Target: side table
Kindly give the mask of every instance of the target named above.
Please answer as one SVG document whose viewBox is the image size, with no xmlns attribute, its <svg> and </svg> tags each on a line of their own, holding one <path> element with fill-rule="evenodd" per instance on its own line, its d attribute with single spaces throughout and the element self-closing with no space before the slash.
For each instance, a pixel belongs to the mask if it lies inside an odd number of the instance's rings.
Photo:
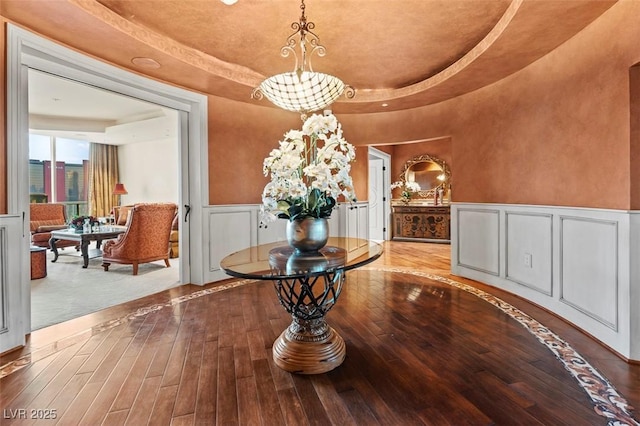
<svg viewBox="0 0 640 426">
<path fill-rule="evenodd" d="M 46 277 L 47 273 L 46 256 L 46 249 L 42 247 L 30 247 L 30 258 L 31 280 L 40 279 Z"/>
</svg>

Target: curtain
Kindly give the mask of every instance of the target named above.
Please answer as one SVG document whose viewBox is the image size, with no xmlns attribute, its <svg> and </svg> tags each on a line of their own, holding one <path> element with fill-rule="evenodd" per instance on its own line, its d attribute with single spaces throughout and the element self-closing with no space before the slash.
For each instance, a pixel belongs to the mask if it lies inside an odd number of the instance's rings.
<svg viewBox="0 0 640 426">
<path fill-rule="evenodd" d="M 118 155 L 118 147 L 114 145 L 91 143 L 89 153 L 90 172 L 89 173 L 89 209 L 90 215 L 97 217 L 110 215 L 113 207 L 117 205 L 118 201 L 118 196 L 113 194 L 113 190 L 116 184 L 119 180 Z"/>
</svg>

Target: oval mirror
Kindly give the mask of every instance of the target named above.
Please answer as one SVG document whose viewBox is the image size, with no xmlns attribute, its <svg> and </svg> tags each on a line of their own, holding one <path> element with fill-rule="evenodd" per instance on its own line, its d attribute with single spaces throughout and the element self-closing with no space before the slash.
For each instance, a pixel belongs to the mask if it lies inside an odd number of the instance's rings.
<svg viewBox="0 0 640 426">
<path fill-rule="evenodd" d="M 400 178 L 406 182 L 417 182 L 421 189 L 418 193 L 422 198 L 430 198 L 434 197 L 434 192 L 441 188 L 446 191 L 448 189 L 450 177 L 450 171 L 446 163 L 441 159 L 428 155 L 421 155 L 412 158 L 406 162 Z"/>
</svg>

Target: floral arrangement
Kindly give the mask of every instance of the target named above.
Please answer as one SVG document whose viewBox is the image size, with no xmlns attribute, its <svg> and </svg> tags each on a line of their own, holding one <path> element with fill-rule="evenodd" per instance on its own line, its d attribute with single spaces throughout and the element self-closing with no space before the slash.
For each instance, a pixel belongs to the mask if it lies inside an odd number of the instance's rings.
<svg viewBox="0 0 640 426">
<path fill-rule="evenodd" d="M 89 219 L 89 223 L 92 225 L 99 222 L 98 219 L 92 216 L 77 216 L 72 219 L 69 223 L 72 227 L 78 229 L 82 229 L 85 219 Z"/>
<path fill-rule="evenodd" d="M 262 194 L 261 216 L 263 225 L 278 218 L 285 218 L 291 221 L 307 217 L 320 218 L 329 218 L 339 196 L 343 196 L 348 202 L 356 201 L 352 180 L 350 176 L 350 164 L 355 158 L 355 148 L 343 138 L 341 126 L 334 114 L 324 115 L 314 114 L 305 120 L 301 130 L 291 130 L 286 133 L 283 140 L 279 142 L 279 148 L 272 150 L 263 163 L 264 176 L 271 176 L 271 180 L 265 187 Z"/>
<path fill-rule="evenodd" d="M 392 183 L 390 187 L 392 190 L 397 188 L 401 188 L 401 197 L 404 202 L 408 202 L 411 198 L 413 194 L 421 190 L 420 186 L 417 182 L 411 181 L 412 182 L 402 181 L 397 181 Z"/>
</svg>

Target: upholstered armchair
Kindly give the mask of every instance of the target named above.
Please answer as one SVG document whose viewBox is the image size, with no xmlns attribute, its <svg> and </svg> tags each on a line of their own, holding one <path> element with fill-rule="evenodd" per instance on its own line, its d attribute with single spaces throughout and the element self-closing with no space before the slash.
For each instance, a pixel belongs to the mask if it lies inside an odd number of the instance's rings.
<svg viewBox="0 0 640 426">
<path fill-rule="evenodd" d="M 103 268 L 107 272 L 111 263 L 133 264 L 133 275 L 138 275 L 138 264 L 160 260 L 164 260 L 167 267 L 170 267 L 169 258 L 169 239 L 172 222 L 177 210 L 177 205 L 172 203 L 143 203 L 134 205 L 130 211 L 127 223 L 127 230 L 116 239 L 107 241 L 103 247 Z"/>
<path fill-rule="evenodd" d="M 68 228 L 65 208 L 65 204 L 51 203 L 30 203 L 30 221 L 31 245 L 41 247 L 49 248 L 50 231 Z M 58 240 L 57 247 L 77 246 L 78 242 L 70 241 Z"/>
<path fill-rule="evenodd" d="M 169 254 L 170 258 L 175 258 L 179 257 L 179 217 L 177 213 L 173 220 L 171 229 L 170 238 L 170 250 Z"/>
</svg>

